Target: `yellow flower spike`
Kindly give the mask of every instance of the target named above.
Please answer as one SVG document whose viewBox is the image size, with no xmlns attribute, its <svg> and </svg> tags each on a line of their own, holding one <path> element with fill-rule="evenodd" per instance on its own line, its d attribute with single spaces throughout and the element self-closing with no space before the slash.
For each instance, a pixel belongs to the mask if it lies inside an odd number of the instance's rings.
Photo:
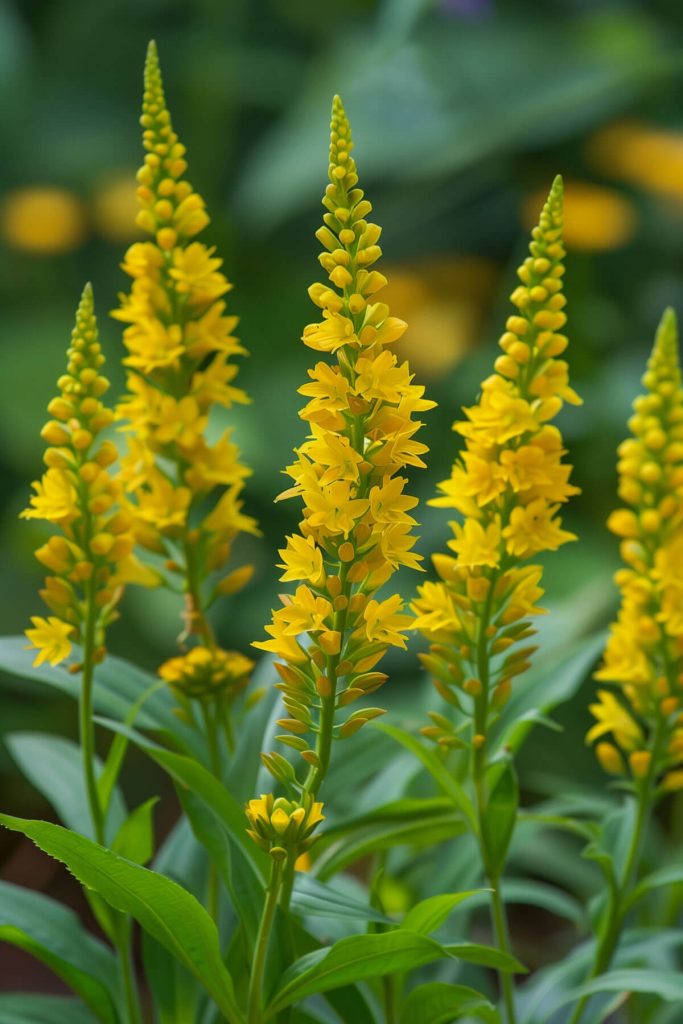
<svg viewBox="0 0 683 1024">
<path fill-rule="evenodd" d="M 120 487 L 101 462 L 111 466 L 107 442 L 100 439 L 100 432 L 112 422 L 113 416 L 101 400 L 109 385 L 101 371 L 104 361 L 99 342 L 91 285 L 86 285 L 78 308 L 67 359 L 66 373 L 58 379 L 60 394 L 49 403 L 48 411 L 61 419 L 50 421 L 41 434 L 50 445 L 59 444 L 57 459 L 53 447 L 45 452 L 46 472 L 33 486 L 35 492 L 21 517 L 47 520 L 62 531 L 36 550 L 38 560 L 56 575 L 48 578 L 41 595 L 55 616 L 44 619 L 36 617 L 26 635 L 38 652 L 35 665 L 47 661 L 56 665 L 69 656 L 73 642 L 84 644 L 88 635 L 96 651 L 96 661 L 104 657 L 104 634 L 107 626 L 116 616 L 115 608 L 121 595 L 126 574 L 139 567 L 131 553 L 134 544 L 129 522 L 119 509 Z M 155 582 L 156 577 L 148 572 L 147 584 Z"/>
<path fill-rule="evenodd" d="M 338 96 L 333 99 L 330 134 L 329 181 L 323 199 L 323 225 L 315 235 L 323 248 L 318 260 L 328 279 L 312 285 L 308 292 L 322 319 L 304 328 L 303 344 L 327 356 L 308 371 L 309 381 L 298 390 L 307 401 L 300 413 L 310 432 L 286 472 L 293 484 L 278 498 L 299 497 L 304 507 L 299 529 L 279 552 L 283 581 L 301 582 L 294 594 L 285 595 L 266 630 L 270 638 L 253 645 L 275 654 L 289 717 L 280 721 L 289 735 L 283 741 L 297 749 L 309 768 L 303 792 L 316 795 L 327 770 L 333 739 L 350 735 L 381 711 L 376 708 L 337 722 L 337 712 L 355 699 L 378 688 L 386 677 L 371 671 L 390 645 L 405 648 L 405 632 L 412 623 L 398 594 L 379 601 L 375 594 L 401 565 L 420 569 L 420 557 L 414 553 L 416 521 L 409 513 L 418 502 L 406 493 L 406 466 L 422 467 L 426 446 L 414 438 L 421 424 L 415 417 L 435 404 L 424 398 L 424 388 L 414 383 L 408 364 L 400 361 L 390 348 L 406 328 L 377 297 L 387 279 L 373 267 L 380 257 L 380 227 L 368 220 L 372 207 L 359 187 L 349 121 Z M 285 785 L 298 785 L 275 754 L 266 754 L 263 761 Z M 306 745 L 315 737 L 315 750 Z"/>
<path fill-rule="evenodd" d="M 263 849 L 280 856 L 279 851 L 284 850 L 285 856 L 289 857 L 293 869 L 298 858 L 309 850 L 317 837 L 312 835 L 317 826 L 325 819 L 322 813 L 323 804 L 312 800 L 309 796 L 304 796 L 301 801 L 291 801 L 282 797 L 275 799 L 271 793 L 249 801 L 245 807 L 245 811 L 250 827 L 247 831 L 251 838 Z"/>
<path fill-rule="evenodd" d="M 543 612 L 537 606 L 541 567 L 519 564 L 543 551 L 553 551 L 575 537 L 562 528 L 558 510 L 578 490 L 568 482 L 571 468 L 561 460 L 565 453 L 560 432 L 550 423 L 565 401 L 576 405 L 580 400 L 569 384 L 567 363 L 556 357 L 566 349 L 567 339 L 561 332 L 566 322 L 562 284 L 564 269 L 562 181 L 556 178 L 532 236 L 528 256 L 518 270 L 519 284 L 510 296 L 517 313 L 509 317 L 499 344 L 505 354 L 496 360 L 494 373 L 483 382 L 479 403 L 464 410 L 466 418 L 453 425 L 466 444 L 455 460 L 450 479 L 438 485 L 441 495 L 430 504 L 458 510 L 464 520 L 450 523 L 454 536 L 447 544 L 457 557 L 435 556 L 434 563 L 442 582 L 423 584 L 411 608 L 417 616 L 415 624 L 429 640 L 449 643 L 462 665 L 461 679 L 470 676 L 487 681 L 472 695 L 480 719 L 476 735 L 486 734 L 484 717 L 504 704 L 500 698 L 488 704 L 499 685 L 507 695 L 511 676 L 520 672 L 523 661 L 512 672 L 508 662 L 491 664 L 491 659 L 529 634 L 523 619 Z"/>
<path fill-rule="evenodd" d="M 168 572 L 177 576 L 186 593 L 185 632 L 205 653 L 192 649 L 162 665 L 160 672 L 181 700 L 189 698 L 205 702 L 231 699 L 247 684 L 251 660 L 219 648 L 207 612 L 215 599 L 241 590 L 252 574 L 249 566 L 226 573 L 235 540 L 240 533 L 258 533 L 255 521 L 243 512 L 242 492 L 249 473 L 227 429 L 217 440 L 209 439 L 208 426 L 216 410 L 249 401 L 245 393 L 234 384 L 237 371 L 232 359 L 245 351 L 233 334 L 238 319 L 226 313 L 225 294 L 231 289 L 213 249 L 195 237 L 210 223 L 203 201 L 188 182 L 186 152 L 174 129 L 165 98 L 156 45 L 150 42 L 145 66 L 142 124 L 145 160 L 138 173 L 138 226 L 152 238 L 129 247 L 122 266 L 132 280 L 131 289 L 113 315 L 125 324 L 127 391 L 116 412 L 128 437 L 128 451 L 122 462 L 122 478 L 138 544 L 165 559 Z"/>
<path fill-rule="evenodd" d="M 603 663 L 595 675 L 598 680 L 615 684 L 621 691 L 629 710 L 608 691 L 599 691 L 599 703 L 590 707 L 598 722 L 588 733 L 588 740 L 610 733 L 628 757 L 633 779 L 656 778 L 678 764 L 680 756 L 674 741 L 675 727 L 668 719 L 680 701 L 683 664 L 683 396 L 679 363 L 676 317 L 670 308 L 663 315 L 643 380 L 645 392 L 635 399 L 629 425 L 632 435 L 619 446 L 619 495 L 628 507 L 617 508 L 608 519 L 609 530 L 622 539 L 621 554 L 627 566 L 614 577 L 621 591 L 621 606 L 617 620 L 611 627 Z"/>
</svg>

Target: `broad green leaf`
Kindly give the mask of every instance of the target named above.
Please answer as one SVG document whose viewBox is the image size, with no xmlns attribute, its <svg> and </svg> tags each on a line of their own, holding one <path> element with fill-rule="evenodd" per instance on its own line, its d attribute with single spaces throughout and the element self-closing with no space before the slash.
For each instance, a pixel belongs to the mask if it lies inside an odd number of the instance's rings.
<svg viewBox="0 0 683 1024">
<path fill-rule="evenodd" d="M 143 865 L 147 864 L 154 854 L 154 834 L 153 811 L 160 798 L 152 797 L 134 810 L 125 820 L 116 836 L 112 846 L 114 852 L 138 864 Z"/>
<path fill-rule="evenodd" d="M 497 948 L 485 945 L 473 943 L 448 943 L 444 947 L 450 955 L 458 959 L 484 966 L 503 972 L 512 973 L 527 973 L 527 968 L 513 956 L 502 951 Z"/>
<path fill-rule="evenodd" d="M 121 734 L 116 734 L 107 754 L 103 770 L 98 780 L 98 791 L 102 807 L 106 811 L 121 770 L 129 742 L 128 738 Z M 145 690 L 129 710 L 124 723 L 128 726 L 133 725 L 143 706 L 158 690 L 167 685 L 162 680 L 158 680 Z"/>
<path fill-rule="evenodd" d="M 46 896 L 5 882 L 0 882 L 0 940 L 16 946 L 36 957 L 58 975 L 91 1009 L 99 1021 L 116 1024 L 115 996 L 117 971 L 116 962 L 110 950 L 86 931 L 74 913 Z"/>
<path fill-rule="evenodd" d="M 321 839 L 317 849 L 323 849 L 316 861 L 315 872 L 323 881 L 366 855 L 401 845 L 406 845 L 418 848 L 444 842 L 464 833 L 467 829 L 461 818 L 454 810 L 451 801 L 435 800 L 404 800 L 377 809 L 374 814 L 364 815 L 361 821 L 330 829 Z"/>
<path fill-rule="evenodd" d="M 476 833 L 477 829 L 477 817 L 472 803 L 462 787 L 453 777 L 434 751 L 428 748 L 409 733 L 402 729 L 382 722 L 373 723 L 373 727 L 384 733 L 409 750 L 417 757 L 439 786 L 452 800 L 454 804 L 463 815 L 471 830 Z"/>
<path fill-rule="evenodd" d="M 655 889 L 663 887 L 667 887 L 683 883 L 683 864 L 673 864 L 659 869 L 642 879 L 634 888 L 626 903 L 626 907 L 631 907 L 644 896 Z"/>
<path fill-rule="evenodd" d="M 429 934 L 439 929 L 458 905 L 464 901 L 481 894 L 486 894 L 489 890 L 477 889 L 459 893 L 438 895 L 430 897 L 422 901 L 409 910 L 401 923 L 401 928 L 421 934 Z"/>
<path fill-rule="evenodd" d="M 162 945 L 147 932 L 142 932 L 142 953 L 145 977 L 150 989 L 159 1024 L 178 1024 L 183 1021 L 193 1021 L 197 1019 L 196 1008 L 199 991 L 196 980 L 182 964 Z"/>
<path fill-rule="evenodd" d="M 17 732 L 6 736 L 5 741 L 13 758 L 24 775 L 48 801 L 64 824 L 73 830 L 93 839 L 93 830 L 88 807 L 80 747 L 72 741 L 62 737 L 45 733 Z M 108 839 L 113 839 L 126 817 L 126 808 L 120 792 L 116 790 L 112 795 L 106 830 Z M 95 770 L 99 776 L 102 771 L 101 762 L 96 758 Z"/>
<path fill-rule="evenodd" d="M 572 999 L 603 992 L 625 992 L 655 995 L 668 1002 L 683 1002 L 683 974 L 679 971 L 669 971 L 629 968 L 609 972 L 596 979 L 581 986 L 572 994 Z"/>
<path fill-rule="evenodd" d="M 518 787 L 516 775 L 512 762 L 508 760 L 500 770 L 488 796 L 482 822 L 483 839 L 488 861 L 487 868 L 492 878 L 498 879 L 504 867 L 509 845 L 515 828 L 518 804 Z M 499 765 L 494 765 L 490 771 L 498 769 Z"/>
<path fill-rule="evenodd" d="M 461 985 L 453 985 L 440 982 L 431 982 L 414 988 L 408 995 L 402 1007 L 399 1024 L 449 1024 L 464 1017 L 481 1021 L 485 1024 L 500 1024 L 500 1015 L 493 1005 L 481 994 L 471 988 Z"/>
<path fill-rule="evenodd" d="M 140 711 L 137 720 L 140 728 L 152 730 L 169 738 L 170 742 L 198 757 L 202 756 L 202 741 L 198 734 L 174 713 L 175 702 L 168 688 L 156 689 L 158 679 L 125 660 L 109 655 L 95 670 L 93 697 L 95 710 L 123 722 L 131 708 L 141 696 L 153 687 L 154 691 Z M 63 666 L 44 665 L 33 667 L 34 653 L 27 650 L 25 637 L 0 637 L 0 671 L 51 686 L 77 700 L 80 692 L 80 680 Z"/>
<path fill-rule="evenodd" d="M 0 815 L 0 823 L 13 830 L 27 835 L 40 849 L 64 863 L 82 884 L 94 889 L 114 908 L 133 917 L 193 973 L 214 999 L 231 1024 L 242 1024 L 243 1017 L 236 1003 L 232 981 L 222 961 L 218 936 L 214 923 L 195 898 L 170 879 L 122 858 L 91 841 L 54 824 Z"/>
<path fill-rule="evenodd" d="M 527 682 L 513 687 L 512 695 L 492 729 L 494 749 L 518 752 L 535 724 L 535 717 L 546 715 L 558 705 L 568 700 L 575 694 L 602 652 L 606 638 L 603 631 L 573 645 L 571 654 L 553 658 L 542 659 L 531 671 Z"/>
<path fill-rule="evenodd" d="M 562 890 L 546 883 L 528 879 L 506 879 L 501 882 L 500 888 L 504 903 L 514 903 L 522 905 L 538 907 L 574 923 L 579 927 L 585 927 L 585 910 L 579 901 Z M 484 895 L 473 897 L 472 903 L 478 906 L 483 906 L 488 902 L 488 898 Z"/>
<path fill-rule="evenodd" d="M 254 869 L 263 878 L 267 875 L 267 858 L 249 838 L 246 831 L 247 823 L 243 808 L 232 796 L 226 787 L 207 769 L 193 758 L 167 750 L 151 742 L 134 730 L 112 720 L 101 720 L 101 724 L 117 732 L 125 734 L 131 741 L 168 772 L 174 781 L 189 790 L 206 804 L 225 826 L 236 843 L 242 847 Z"/>
<path fill-rule="evenodd" d="M 318 950 L 299 959 L 283 975 L 278 989 L 267 1008 L 265 1018 L 269 1019 L 289 1005 L 310 995 L 359 981 L 411 970 L 450 955 L 442 946 L 429 938 L 402 930 L 396 930 L 380 934 L 360 935 L 340 940 L 328 949 Z"/>
<path fill-rule="evenodd" d="M 327 885 L 309 874 L 299 873 L 296 877 L 291 906 L 299 913 L 305 915 L 351 919 L 356 921 L 370 920 L 385 924 L 395 924 L 391 919 L 367 903 L 362 903 Z"/>
<path fill-rule="evenodd" d="M 98 1018 L 93 1015 L 79 999 L 26 993 L 1 993 L 0 998 L 0 1024 L 95 1024 Z"/>
</svg>

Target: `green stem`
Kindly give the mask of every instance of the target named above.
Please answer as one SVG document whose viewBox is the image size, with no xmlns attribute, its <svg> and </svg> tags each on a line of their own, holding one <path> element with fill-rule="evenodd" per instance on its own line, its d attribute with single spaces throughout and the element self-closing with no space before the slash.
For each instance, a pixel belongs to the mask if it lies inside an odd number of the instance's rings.
<svg viewBox="0 0 683 1024">
<path fill-rule="evenodd" d="M 490 900 L 494 931 L 498 948 L 503 952 L 511 956 L 511 948 L 505 908 L 500 892 L 499 879 L 491 879 L 492 890 Z M 514 991 L 512 977 L 509 972 L 499 971 L 499 977 L 508 1024 L 515 1024 L 516 1018 Z"/>
<path fill-rule="evenodd" d="M 277 906 L 281 883 L 283 867 L 283 860 L 272 859 L 271 872 L 258 931 L 249 985 L 248 995 L 247 1024 L 260 1024 L 262 1017 L 262 987 L 268 949 L 272 927 Z"/>
<path fill-rule="evenodd" d="M 116 937 L 115 944 L 117 949 L 121 980 L 127 1016 L 127 1024 L 142 1024 L 142 1016 L 134 970 L 131 945 L 131 932 L 129 919 L 120 916 L 116 926 Z"/>
<path fill-rule="evenodd" d="M 97 615 L 93 582 L 89 582 L 86 598 L 86 617 L 83 641 L 83 652 L 82 681 L 79 706 L 79 730 L 85 786 L 91 820 L 96 841 L 101 845 L 105 845 L 104 820 L 95 771 L 95 753 L 93 711 L 93 688 L 96 620 Z"/>
<path fill-rule="evenodd" d="M 201 707 L 208 747 L 210 770 L 217 779 L 221 780 L 221 762 L 216 725 L 216 716 L 205 702 L 201 702 Z M 217 867 L 211 858 L 208 867 L 207 892 L 207 908 L 212 918 L 217 922 L 219 907 L 219 892 Z"/>
<path fill-rule="evenodd" d="M 590 981 L 602 975 L 609 967 L 617 947 L 626 912 L 625 903 L 637 874 L 642 844 L 652 808 L 659 755 L 667 727 L 661 716 L 658 720 L 653 744 L 652 757 L 647 775 L 642 779 L 638 788 L 636 819 L 623 869 L 622 877 L 610 898 L 597 943 L 593 966 L 586 980 Z M 584 996 L 578 1001 L 568 1024 L 579 1024 L 589 1000 L 590 996 Z"/>
</svg>

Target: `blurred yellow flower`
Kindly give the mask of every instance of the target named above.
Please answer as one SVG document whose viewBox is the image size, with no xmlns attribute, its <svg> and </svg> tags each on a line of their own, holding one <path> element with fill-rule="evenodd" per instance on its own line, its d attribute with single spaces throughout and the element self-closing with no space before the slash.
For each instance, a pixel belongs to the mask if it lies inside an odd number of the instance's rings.
<svg viewBox="0 0 683 1024">
<path fill-rule="evenodd" d="M 437 380 L 459 363 L 476 342 L 487 303 L 493 293 L 498 273 L 495 263 L 479 258 L 466 256 L 455 258 L 436 257 L 416 266 L 389 268 L 385 301 L 409 323 L 409 328 L 393 347 L 400 359 L 408 359 L 418 375 Z"/>
<path fill-rule="evenodd" d="M 2 234 L 5 241 L 14 248 L 38 255 L 50 255 L 68 252 L 80 246 L 84 240 L 87 232 L 84 207 L 79 197 L 66 189 L 52 186 L 26 186 L 7 193 L 3 198 L 0 219 Z"/>
<path fill-rule="evenodd" d="M 101 236 L 110 242 L 121 243 L 130 241 L 140 236 L 141 231 L 134 225 L 138 207 L 136 193 L 137 186 L 135 169 L 119 171 L 104 178 L 98 184 L 92 199 L 92 218 L 96 229 Z"/>
<path fill-rule="evenodd" d="M 567 181 L 564 186 L 564 241 L 568 248 L 590 252 L 607 251 L 620 248 L 629 242 L 637 230 L 638 218 L 636 208 L 631 200 L 614 189 L 582 181 Z M 525 200 L 523 208 L 523 219 L 526 226 L 532 228 L 539 204 L 543 201 L 544 193 L 540 191 L 534 193 Z"/>
<path fill-rule="evenodd" d="M 660 130 L 636 121 L 620 121 L 602 128 L 589 139 L 587 146 L 587 156 L 594 166 L 603 173 L 634 183 L 646 189 L 674 199 L 683 199 L 683 133 Z"/>
</svg>

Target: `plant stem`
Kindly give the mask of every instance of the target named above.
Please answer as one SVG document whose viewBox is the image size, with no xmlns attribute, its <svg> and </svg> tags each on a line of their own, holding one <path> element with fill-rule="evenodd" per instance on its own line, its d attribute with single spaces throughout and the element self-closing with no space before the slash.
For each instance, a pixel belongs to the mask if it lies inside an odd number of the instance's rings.
<svg viewBox="0 0 683 1024">
<path fill-rule="evenodd" d="M 492 889 L 490 899 L 494 931 L 498 947 L 503 952 L 511 955 L 511 949 L 505 907 L 499 890 L 499 879 L 491 879 Z M 508 1024 L 515 1024 L 516 1018 L 514 991 L 511 975 L 507 972 L 499 971 L 499 977 Z"/>
<path fill-rule="evenodd" d="M 84 778 L 89 810 L 95 839 L 101 845 L 105 845 L 104 821 L 95 772 L 95 753 L 92 692 L 93 690 L 96 611 L 94 588 L 90 582 L 86 598 L 87 612 L 84 632 L 82 678 L 79 706 L 79 730 Z"/>
<path fill-rule="evenodd" d="M 204 723 L 209 755 L 209 762 L 212 773 L 217 779 L 221 780 L 221 762 L 216 723 L 216 715 L 206 703 L 202 701 L 201 708 Z M 208 868 L 207 891 L 207 908 L 212 918 L 217 922 L 218 918 L 219 902 L 218 876 L 215 863 L 210 858 Z"/>
<path fill-rule="evenodd" d="M 266 894 L 257 936 L 249 985 L 248 995 L 247 1024 L 260 1024 L 262 1017 L 262 991 L 263 979 L 270 937 L 281 885 L 283 866 L 283 861 L 272 859 L 271 872 Z"/>
<path fill-rule="evenodd" d="M 637 873 L 643 839 L 652 808 L 659 751 L 664 738 L 665 722 L 660 717 L 658 721 L 653 746 L 652 756 L 648 773 L 641 781 L 638 790 L 636 819 L 621 878 L 609 900 L 607 911 L 597 943 L 593 966 L 586 980 L 590 981 L 602 975 L 609 967 L 617 946 L 626 911 L 624 904 Z M 590 996 L 583 996 L 576 1005 L 568 1024 L 579 1024 L 589 1000 Z"/>
<path fill-rule="evenodd" d="M 142 1015 L 138 995 L 131 949 L 131 932 L 129 919 L 120 916 L 115 925 L 117 934 L 115 944 L 117 949 L 121 980 L 125 1003 L 128 1024 L 142 1024 Z"/>
</svg>

